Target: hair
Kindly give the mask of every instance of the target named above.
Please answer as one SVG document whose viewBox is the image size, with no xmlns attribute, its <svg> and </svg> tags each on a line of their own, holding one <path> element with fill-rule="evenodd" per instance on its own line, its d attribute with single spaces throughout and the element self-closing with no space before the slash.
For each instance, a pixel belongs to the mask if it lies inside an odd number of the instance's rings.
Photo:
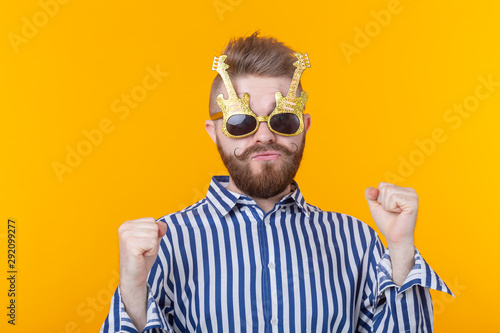
<svg viewBox="0 0 500 333">
<path fill-rule="evenodd" d="M 228 55 L 225 63 L 229 66 L 227 72 L 231 79 L 243 77 L 250 75 L 268 77 L 287 77 L 292 78 L 296 67 L 292 65 L 297 59 L 294 55 L 295 51 L 273 37 L 268 36 L 260 37 L 258 30 L 250 36 L 231 39 L 222 54 Z M 216 101 L 216 96 L 224 91 L 222 78 L 218 73 L 212 83 L 210 94 L 209 107 L 210 116 L 221 111 Z M 302 91 L 301 83 L 299 82 L 297 93 Z"/>
</svg>

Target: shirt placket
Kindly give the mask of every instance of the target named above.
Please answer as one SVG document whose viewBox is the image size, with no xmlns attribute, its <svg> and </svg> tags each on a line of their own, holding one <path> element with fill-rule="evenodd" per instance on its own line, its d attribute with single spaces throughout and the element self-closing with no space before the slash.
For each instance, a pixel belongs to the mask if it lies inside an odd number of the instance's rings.
<svg viewBox="0 0 500 333">
<path fill-rule="evenodd" d="M 265 324 L 265 332 L 276 332 L 279 324 L 278 311 L 277 275 L 276 274 L 277 264 L 275 261 L 275 252 L 272 229 L 275 222 L 275 210 L 272 211 L 264 215 L 264 211 L 256 206 L 251 208 L 252 213 L 257 221 L 259 234 L 259 243 L 261 255 L 262 273 L 262 289 L 263 309 Z"/>
</svg>

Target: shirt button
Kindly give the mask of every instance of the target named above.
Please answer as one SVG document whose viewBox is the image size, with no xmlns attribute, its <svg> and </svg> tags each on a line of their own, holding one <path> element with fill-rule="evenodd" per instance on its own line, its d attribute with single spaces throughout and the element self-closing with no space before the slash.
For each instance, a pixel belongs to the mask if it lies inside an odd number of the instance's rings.
<svg viewBox="0 0 500 333">
<path fill-rule="evenodd" d="M 270 224 L 270 219 L 268 218 L 265 219 L 265 224 L 268 225 Z"/>
<path fill-rule="evenodd" d="M 278 323 L 278 319 L 274 318 L 270 320 L 270 322 L 272 326 L 277 326 Z"/>
<path fill-rule="evenodd" d="M 271 261 L 268 265 L 269 269 L 275 269 L 275 264 L 272 262 Z"/>
</svg>

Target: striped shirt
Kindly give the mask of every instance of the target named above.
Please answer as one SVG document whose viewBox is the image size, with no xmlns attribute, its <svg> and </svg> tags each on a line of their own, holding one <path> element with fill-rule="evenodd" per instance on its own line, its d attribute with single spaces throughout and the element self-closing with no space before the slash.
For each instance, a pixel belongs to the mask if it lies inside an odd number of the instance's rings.
<svg viewBox="0 0 500 333">
<path fill-rule="evenodd" d="M 344 214 L 323 211 L 316 207 L 306 203 L 297 185 L 294 191 L 275 204 L 273 209 L 265 214 L 250 197 L 226 190 L 229 176 L 214 176 L 205 199 L 178 212 L 159 218 L 167 224 L 167 232 L 161 242 L 158 256 L 148 276 L 147 325 L 143 332 L 416 332 L 433 332 L 433 310 L 429 288 L 453 293 L 428 265 L 415 248 L 415 265 L 400 288 L 393 282 L 389 253 L 384 247 L 374 230 L 359 220 Z M 125 310 L 118 287 L 111 301 L 110 311 L 100 332 L 137 332 Z"/>
</svg>

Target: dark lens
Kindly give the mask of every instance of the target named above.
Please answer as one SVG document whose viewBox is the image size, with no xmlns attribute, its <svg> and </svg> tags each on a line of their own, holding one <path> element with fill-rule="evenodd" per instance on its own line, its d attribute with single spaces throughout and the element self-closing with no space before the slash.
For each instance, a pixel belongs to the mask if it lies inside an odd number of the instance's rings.
<svg viewBox="0 0 500 333">
<path fill-rule="evenodd" d="M 251 132 L 256 128 L 257 122 L 255 118 L 249 115 L 238 114 L 232 116 L 227 120 L 226 127 L 228 132 L 232 135 L 236 136 L 240 136 L 245 135 Z"/>
<path fill-rule="evenodd" d="M 298 117 L 294 114 L 290 113 L 281 113 L 275 115 L 271 118 L 269 123 L 272 129 L 277 132 L 284 134 L 294 134 L 299 129 L 300 125 L 300 121 Z"/>
</svg>

